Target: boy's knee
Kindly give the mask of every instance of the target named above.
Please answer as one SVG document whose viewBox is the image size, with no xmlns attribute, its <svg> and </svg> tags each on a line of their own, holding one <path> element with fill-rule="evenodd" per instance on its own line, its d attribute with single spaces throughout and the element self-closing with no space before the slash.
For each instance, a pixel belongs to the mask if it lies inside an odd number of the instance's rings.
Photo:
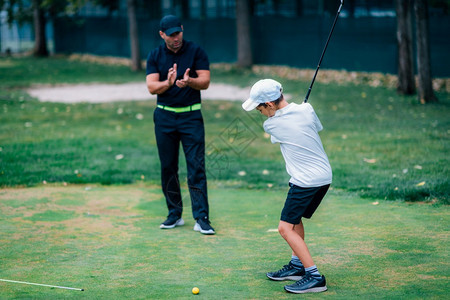
<svg viewBox="0 0 450 300">
<path fill-rule="evenodd" d="M 280 222 L 278 226 L 278 231 L 279 233 L 283 238 L 287 235 L 289 231 L 293 230 L 293 225 L 285 222 Z"/>
</svg>

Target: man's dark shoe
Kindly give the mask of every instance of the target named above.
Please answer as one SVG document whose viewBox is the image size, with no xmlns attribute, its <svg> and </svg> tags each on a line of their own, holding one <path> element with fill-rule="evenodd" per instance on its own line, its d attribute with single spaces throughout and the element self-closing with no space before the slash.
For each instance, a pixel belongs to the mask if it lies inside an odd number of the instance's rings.
<svg viewBox="0 0 450 300">
<path fill-rule="evenodd" d="M 210 222 L 206 217 L 204 218 L 199 218 L 194 226 L 194 231 L 197 231 L 203 233 L 201 234 L 210 235 L 216 234 L 213 228 L 211 227 Z"/>
<path fill-rule="evenodd" d="M 278 271 L 274 272 L 270 272 L 266 273 L 267 277 L 272 280 L 278 281 L 287 280 L 300 280 L 305 274 L 305 270 L 303 267 L 300 269 L 296 268 L 290 261 L 289 264 L 284 266 L 283 267 L 283 268 Z"/>
<path fill-rule="evenodd" d="M 318 277 L 311 276 L 311 274 L 310 273 L 306 273 L 304 277 L 300 280 L 293 284 L 284 286 L 286 287 L 283 288 L 288 292 L 299 294 L 302 293 L 308 293 L 323 292 L 327 290 L 325 277 L 324 276 Z"/>
<path fill-rule="evenodd" d="M 160 226 L 161 229 L 170 229 L 175 227 L 184 225 L 184 221 L 181 217 L 175 216 L 169 216 Z"/>
</svg>

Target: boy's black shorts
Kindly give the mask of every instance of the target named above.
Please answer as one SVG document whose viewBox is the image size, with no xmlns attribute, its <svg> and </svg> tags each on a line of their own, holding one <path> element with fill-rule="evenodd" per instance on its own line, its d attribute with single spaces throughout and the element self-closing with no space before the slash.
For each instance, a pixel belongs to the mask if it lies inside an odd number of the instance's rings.
<svg viewBox="0 0 450 300">
<path fill-rule="evenodd" d="M 319 187 L 315 187 L 303 188 L 295 185 L 289 182 L 290 187 L 284 207 L 282 211 L 280 220 L 284 221 L 291 224 L 299 224 L 302 217 L 309 219 L 314 213 L 324 197 L 328 190 L 330 185 L 326 185 Z"/>
</svg>

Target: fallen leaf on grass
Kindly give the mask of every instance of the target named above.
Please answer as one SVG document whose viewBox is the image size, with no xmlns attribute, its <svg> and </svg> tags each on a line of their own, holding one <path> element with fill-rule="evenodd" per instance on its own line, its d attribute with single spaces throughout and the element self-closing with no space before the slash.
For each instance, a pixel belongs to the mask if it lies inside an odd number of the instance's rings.
<svg viewBox="0 0 450 300">
<path fill-rule="evenodd" d="M 364 162 L 370 163 L 371 164 L 376 163 L 377 160 L 376 159 L 372 159 L 364 158 Z"/>
<path fill-rule="evenodd" d="M 420 186 L 424 186 L 426 182 L 424 181 L 421 182 L 415 185 L 419 187 Z"/>
</svg>

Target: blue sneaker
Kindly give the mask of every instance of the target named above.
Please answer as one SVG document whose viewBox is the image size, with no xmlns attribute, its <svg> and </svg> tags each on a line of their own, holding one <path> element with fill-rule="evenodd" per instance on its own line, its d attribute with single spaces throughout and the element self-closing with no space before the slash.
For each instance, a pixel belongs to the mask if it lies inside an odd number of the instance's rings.
<svg viewBox="0 0 450 300">
<path fill-rule="evenodd" d="M 306 273 L 301 280 L 300 280 L 295 283 L 290 285 L 286 285 L 284 288 L 287 292 L 299 294 L 302 293 L 310 293 L 323 292 L 327 290 L 325 277 L 324 276 L 318 277 L 311 276 L 311 274 L 310 273 Z"/>
<path fill-rule="evenodd" d="M 284 266 L 283 267 L 283 268 L 275 272 L 270 272 L 266 273 L 266 275 L 269 279 L 277 281 L 288 280 L 300 280 L 305 274 L 305 269 L 303 268 L 299 269 L 294 266 L 290 261 L 289 264 Z"/>
</svg>

